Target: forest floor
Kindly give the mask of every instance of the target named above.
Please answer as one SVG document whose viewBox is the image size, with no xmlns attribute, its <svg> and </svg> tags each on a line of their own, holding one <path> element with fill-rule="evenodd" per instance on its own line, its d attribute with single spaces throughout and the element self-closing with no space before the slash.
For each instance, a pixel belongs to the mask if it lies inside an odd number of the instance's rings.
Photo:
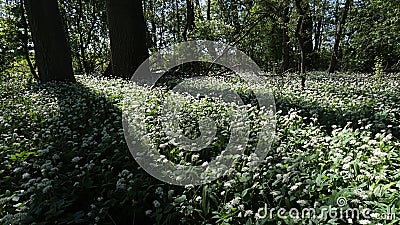
<svg viewBox="0 0 400 225">
<path fill-rule="evenodd" d="M 138 112 L 146 112 L 136 118 L 142 119 L 154 146 L 173 161 L 192 164 L 201 156 L 187 155 L 163 135 L 161 120 L 157 120 L 162 103 L 162 91 L 130 84 L 122 80 L 79 75 L 77 84 L 48 83 L 44 84 L 31 83 L 23 75 L 0 79 L 0 224 L 226 224 L 399 224 L 400 217 L 400 74 L 383 75 L 379 77 L 372 77 L 362 74 L 328 74 L 320 72 L 308 73 L 305 90 L 300 87 L 300 80 L 294 75 L 285 77 L 263 78 L 270 84 L 269 88 L 260 84 L 258 89 L 273 94 L 276 106 L 276 137 L 263 163 L 252 171 L 245 155 L 222 177 L 207 184 L 196 186 L 189 185 L 181 187 L 164 183 L 152 177 L 137 164 L 126 144 L 122 122 L 123 100 L 129 95 L 138 105 Z M 208 110 L 218 121 L 218 135 L 210 145 L 209 152 L 212 156 L 222 151 L 230 133 L 226 113 L 230 106 L 178 95 L 187 101 L 180 117 L 188 131 L 187 135 L 197 135 L 196 121 L 202 110 Z M 249 104 L 248 109 L 254 120 L 251 124 L 251 135 L 259 131 L 259 108 Z M 235 81 L 244 94 L 249 87 Z M 254 149 L 254 141 L 246 145 L 246 152 Z"/>
</svg>

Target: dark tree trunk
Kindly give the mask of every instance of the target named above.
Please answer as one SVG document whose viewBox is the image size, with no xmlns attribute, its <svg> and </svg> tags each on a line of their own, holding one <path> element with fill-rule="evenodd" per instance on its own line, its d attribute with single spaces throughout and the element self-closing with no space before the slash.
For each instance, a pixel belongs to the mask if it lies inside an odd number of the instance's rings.
<svg viewBox="0 0 400 225">
<path fill-rule="evenodd" d="M 128 79 L 133 75 L 136 70 L 148 57 L 148 49 L 146 43 L 146 27 L 143 14 L 143 10 L 141 0 L 106 0 L 106 4 L 111 44 L 111 51 L 112 75 Z"/>
<path fill-rule="evenodd" d="M 298 40 L 299 49 L 300 53 L 299 62 L 299 67 L 301 79 L 301 85 L 303 89 L 305 86 L 305 74 L 306 68 L 310 68 L 312 64 L 311 59 L 313 53 L 312 34 L 313 27 L 312 18 L 310 14 L 310 9 L 308 3 L 306 2 L 303 4 L 302 0 L 296 0 L 295 2 L 297 10 L 299 14 L 299 19 L 298 19 L 295 33 Z"/>
<path fill-rule="evenodd" d="M 151 12 L 150 22 L 151 26 L 151 47 L 157 50 L 157 28 L 155 20 L 155 17 L 156 13 L 153 0 L 149 0 L 149 5 Z"/>
<path fill-rule="evenodd" d="M 86 48 L 84 39 L 84 35 L 86 36 L 88 34 L 84 34 L 82 29 L 81 22 L 82 24 L 82 18 L 84 15 L 83 8 L 83 4 L 82 0 L 79 0 L 78 3 L 78 8 L 77 15 L 78 13 L 78 18 L 76 22 L 76 26 L 78 31 L 79 39 L 79 45 L 80 57 L 78 58 L 81 62 L 79 63 L 81 64 L 83 68 L 83 72 L 86 74 L 90 74 L 91 72 L 88 65 L 88 61 L 86 55 Z"/>
<path fill-rule="evenodd" d="M 164 38 L 165 28 L 166 30 L 165 22 L 166 18 L 165 5 L 165 1 L 162 1 L 161 6 L 161 18 L 159 24 L 160 31 L 159 32 L 160 36 L 159 38 L 160 42 L 159 47 L 161 48 L 165 46 Z"/>
<path fill-rule="evenodd" d="M 301 74 L 305 73 L 305 68 L 304 45 L 304 41 L 301 35 L 300 34 L 301 26 L 303 18 L 301 17 L 299 17 L 299 19 L 297 23 L 296 30 L 296 36 L 298 40 L 299 52 L 300 52 L 299 63 L 299 70 Z"/>
<path fill-rule="evenodd" d="M 300 53 L 300 73 L 304 73 L 306 69 L 310 68 L 312 65 L 311 58 L 313 53 L 312 32 L 313 28 L 312 19 L 310 13 L 310 9 L 308 3 L 306 2 L 303 4 L 302 0 L 295 0 L 296 6 L 299 15 L 299 19 L 298 19 L 295 33 L 298 40 L 299 47 Z"/>
<path fill-rule="evenodd" d="M 351 6 L 353 1 L 351 0 L 346 0 L 345 5 L 340 18 L 340 21 L 338 22 L 337 29 L 335 37 L 335 40 L 331 57 L 331 59 L 328 71 L 330 72 L 328 73 L 332 73 L 334 72 L 336 67 L 337 67 L 337 63 L 339 54 L 339 46 L 342 36 L 342 30 L 345 24 L 348 12 Z"/>
<path fill-rule="evenodd" d="M 187 40 L 187 36 L 189 31 L 193 29 L 195 25 L 194 20 L 195 22 L 194 8 L 192 0 L 186 0 L 186 22 L 185 27 L 183 33 L 183 37 L 186 42 Z"/>
<path fill-rule="evenodd" d="M 24 0 L 28 16 L 28 19 L 31 30 L 32 36 L 34 42 L 35 56 L 38 68 L 40 82 L 46 82 L 55 80 L 58 81 L 65 81 L 76 82 L 73 73 L 71 56 L 62 20 L 56 0 Z"/>
<path fill-rule="evenodd" d="M 315 30 L 314 37 L 314 44 L 312 61 L 314 64 L 314 68 L 320 68 L 320 53 L 319 55 L 321 45 L 322 21 L 323 16 L 316 16 L 315 19 L 316 21 L 314 29 Z"/>
<path fill-rule="evenodd" d="M 314 40 L 315 38 L 314 52 L 318 52 L 320 50 L 321 42 L 320 44 L 321 39 L 322 25 L 322 16 L 317 18 L 318 21 L 316 22 L 316 26 Z"/>
<path fill-rule="evenodd" d="M 207 14 L 207 20 L 210 21 L 211 19 L 211 0 L 207 0 L 207 11 L 206 16 Z"/>
<path fill-rule="evenodd" d="M 104 72 L 103 71 L 103 76 L 108 77 L 110 77 L 113 73 L 112 69 L 112 65 L 111 60 L 107 65 L 107 66 Z"/>
<path fill-rule="evenodd" d="M 282 32 L 282 68 L 283 72 L 287 71 L 289 68 L 289 44 L 290 38 L 288 34 L 288 28 L 290 20 L 289 15 L 290 7 L 288 3 L 287 4 L 284 9 L 283 20 L 284 25 Z"/>
<path fill-rule="evenodd" d="M 230 7 L 231 7 L 230 13 L 231 11 L 232 25 L 233 25 L 235 29 L 235 33 L 240 33 L 241 29 L 241 27 L 239 19 L 239 4 L 236 0 L 232 0 Z"/>
<path fill-rule="evenodd" d="M 175 4 L 176 16 L 177 26 L 176 30 L 177 40 L 180 40 L 180 33 L 181 29 L 180 14 L 178 0 L 175 0 Z"/>
<path fill-rule="evenodd" d="M 21 37 L 21 41 L 23 42 L 24 54 L 24 56 L 28 64 L 30 71 L 34 78 L 38 81 L 40 81 L 39 77 L 36 72 L 35 66 L 33 64 L 29 55 L 29 49 L 28 45 L 29 39 L 28 33 L 29 27 L 26 18 L 25 13 L 26 11 L 22 0 L 20 0 L 19 4 L 21 13 L 21 22 L 24 30 Z"/>
</svg>

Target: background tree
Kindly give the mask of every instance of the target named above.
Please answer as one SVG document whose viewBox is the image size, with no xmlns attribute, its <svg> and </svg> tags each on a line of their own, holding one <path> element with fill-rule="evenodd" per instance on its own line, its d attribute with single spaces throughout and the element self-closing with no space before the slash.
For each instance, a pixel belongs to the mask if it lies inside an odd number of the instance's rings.
<svg viewBox="0 0 400 225">
<path fill-rule="evenodd" d="M 338 58 L 339 54 L 339 45 L 341 41 L 342 37 L 342 31 L 344 28 L 346 21 L 347 16 L 351 6 L 353 3 L 353 1 L 351 0 L 346 0 L 344 7 L 341 14 L 340 19 L 338 22 L 337 27 L 333 49 L 330 62 L 329 69 L 328 68 L 329 73 L 333 73 L 334 72 L 337 65 Z"/>
<path fill-rule="evenodd" d="M 343 58 L 343 70 L 348 71 L 372 72 L 376 64 L 382 64 L 384 71 L 391 72 L 400 71 L 400 35 L 400 3 L 396 0 L 354 0 L 354 5 L 352 9 L 349 13 L 348 24 L 344 39 Z"/>
<path fill-rule="evenodd" d="M 74 71 L 79 74 L 89 74 L 96 73 L 103 71 L 110 58 L 110 52 L 109 33 L 107 25 L 107 16 L 104 1 L 82 0 L 67 0 L 60 2 L 60 10 L 65 22 L 67 28 L 68 38 L 72 54 L 72 56 Z"/>
<path fill-rule="evenodd" d="M 110 36 L 111 50 L 111 55 L 112 75 L 126 78 L 130 78 L 136 70 L 148 57 L 148 51 L 146 39 L 146 29 L 141 0 L 121 0 L 117 1 L 111 0 L 107 0 L 106 4 Z"/>
<path fill-rule="evenodd" d="M 296 33 L 300 55 L 299 60 L 299 70 L 301 74 L 305 73 L 306 68 L 310 68 L 312 64 L 311 62 L 311 58 L 313 51 L 312 33 L 313 29 L 312 18 L 310 13 L 309 2 L 302 0 L 295 0 L 296 9 L 298 13 L 298 17 L 295 34 Z"/>
<path fill-rule="evenodd" d="M 195 16 L 193 0 L 186 0 L 186 22 L 185 27 L 183 31 L 183 38 L 186 42 L 188 39 L 188 32 L 192 30 L 194 30 L 193 29 L 195 25 Z"/>
<path fill-rule="evenodd" d="M 71 56 L 62 20 L 56 0 L 25 0 L 25 3 L 28 14 L 28 19 L 34 43 L 35 56 L 38 67 L 40 81 L 45 82 L 54 80 L 61 81 L 67 81 L 76 82 L 73 73 Z"/>
<path fill-rule="evenodd" d="M 22 0 L 17 1 L 6 1 L 4 2 L 0 1 L 0 69 L 0 73 L 4 74 L 14 72 L 20 72 L 25 73 L 30 71 L 34 78 L 38 79 L 34 61 L 33 48 L 32 40 L 26 18 L 24 5 Z"/>
</svg>

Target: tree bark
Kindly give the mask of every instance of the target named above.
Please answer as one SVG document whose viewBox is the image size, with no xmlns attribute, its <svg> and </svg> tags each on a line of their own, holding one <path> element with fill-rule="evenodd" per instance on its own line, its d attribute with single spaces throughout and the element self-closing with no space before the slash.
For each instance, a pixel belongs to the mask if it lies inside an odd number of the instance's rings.
<svg viewBox="0 0 400 225">
<path fill-rule="evenodd" d="M 314 52 L 318 52 L 320 50 L 321 42 L 320 44 L 321 39 L 322 25 L 322 17 L 318 17 L 317 19 L 315 33 L 314 40 L 315 38 Z"/>
<path fill-rule="evenodd" d="M 296 29 L 296 35 L 298 39 L 299 45 L 300 50 L 303 51 L 303 72 L 307 69 L 312 67 L 312 63 L 311 59 L 313 52 L 313 44 L 312 40 L 313 26 L 312 18 L 310 14 L 310 7 L 308 3 L 309 2 L 303 2 L 303 0 L 297 0 L 295 1 L 297 10 L 299 14 L 299 18 Z"/>
<path fill-rule="evenodd" d="M 150 22 L 151 26 L 151 35 L 150 35 L 152 40 L 151 41 L 151 47 L 157 50 L 157 28 L 155 20 L 156 13 L 153 0 L 149 0 L 149 5 L 151 12 Z"/>
<path fill-rule="evenodd" d="M 106 77 L 109 77 L 113 75 L 112 66 L 111 60 L 110 62 L 108 62 L 107 66 L 102 75 Z"/>
<path fill-rule="evenodd" d="M 35 56 L 38 68 L 40 82 L 57 81 L 64 81 L 75 82 L 75 78 L 73 74 L 71 55 L 64 28 L 58 5 L 56 0 L 24 0 L 25 6 L 27 11 L 29 24 L 31 29 L 32 37 L 34 42 Z"/>
<path fill-rule="evenodd" d="M 303 0 L 295 0 L 296 8 L 299 14 L 299 18 L 297 22 L 295 34 L 298 40 L 299 49 L 300 53 L 299 62 L 299 67 L 301 79 L 301 85 L 304 90 L 305 84 L 305 79 L 306 81 L 305 74 L 306 68 L 311 67 L 311 61 L 310 59 L 313 53 L 312 34 L 313 27 L 312 20 L 310 13 L 310 9 L 307 1 L 303 4 Z"/>
<path fill-rule="evenodd" d="M 35 80 L 40 81 L 39 77 L 36 72 L 36 70 L 33 64 L 29 55 L 29 48 L 28 46 L 29 38 L 28 34 L 29 26 L 26 19 L 25 13 L 26 11 L 22 0 L 20 0 L 19 4 L 21 13 L 21 22 L 24 30 L 21 37 L 23 44 L 24 52 L 24 56 L 27 62 L 30 69 L 30 71 Z"/>
<path fill-rule="evenodd" d="M 134 74 L 136 70 L 149 56 L 146 40 L 146 28 L 141 0 L 106 0 L 106 6 L 108 19 L 111 48 L 111 62 L 113 75 L 116 76 L 128 79 Z"/>
<path fill-rule="evenodd" d="M 211 19 L 211 0 L 207 0 L 207 11 L 206 15 L 208 16 L 206 16 L 208 21 L 212 20 Z"/>
<path fill-rule="evenodd" d="M 282 32 L 282 68 L 283 72 L 287 71 L 289 68 L 289 44 L 290 38 L 288 34 L 288 28 L 290 20 L 289 15 L 290 7 L 288 1 L 286 6 L 285 4 L 285 7 L 283 17 L 283 21 L 284 25 Z"/>
<path fill-rule="evenodd" d="M 178 0 L 175 0 L 175 4 L 176 16 L 176 37 L 177 35 L 176 39 L 178 40 L 182 39 L 180 37 L 181 32 L 180 34 L 181 27 L 180 16 L 180 14 Z"/>
<path fill-rule="evenodd" d="M 81 25 L 82 21 L 82 17 L 84 16 L 83 8 L 83 4 L 82 0 L 79 0 L 78 3 L 78 12 L 77 10 L 78 18 L 76 24 L 78 32 L 79 40 L 79 45 L 78 45 L 80 53 L 80 57 L 78 58 L 83 68 L 83 72 L 86 74 L 90 74 L 91 72 L 88 65 L 88 61 L 86 55 L 86 48 L 84 40 L 84 35 L 88 35 L 87 34 L 83 34 L 83 30 Z"/>
<path fill-rule="evenodd" d="M 339 21 L 337 27 L 336 35 L 335 36 L 335 40 L 332 53 L 330 62 L 329 69 L 328 68 L 329 73 L 333 73 L 335 70 L 335 69 L 337 66 L 339 51 L 339 46 L 342 36 L 342 30 L 345 25 L 346 20 L 348 12 L 351 6 L 353 1 L 351 0 L 346 0 L 345 5 L 343 10 Z"/>
<path fill-rule="evenodd" d="M 195 22 L 194 8 L 192 0 L 186 0 L 186 22 L 185 27 L 183 33 L 183 37 L 186 42 L 188 40 L 187 37 L 189 31 L 193 29 L 195 25 L 194 20 Z"/>
</svg>

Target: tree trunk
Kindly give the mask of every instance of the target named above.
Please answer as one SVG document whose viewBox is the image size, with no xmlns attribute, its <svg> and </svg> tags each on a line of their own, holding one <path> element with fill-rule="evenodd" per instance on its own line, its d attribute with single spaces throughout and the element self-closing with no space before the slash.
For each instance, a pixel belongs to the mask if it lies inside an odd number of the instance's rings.
<svg viewBox="0 0 400 225">
<path fill-rule="evenodd" d="M 195 21 L 194 12 L 193 0 L 186 0 L 186 22 L 185 27 L 183 33 L 183 37 L 186 42 L 188 40 L 187 37 L 189 31 L 193 29 L 195 24 L 194 21 Z"/>
<path fill-rule="evenodd" d="M 305 68 L 304 45 L 304 41 L 300 33 L 302 21 L 303 20 L 302 17 L 299 17 L 299 19 L 297 23 L 296 30 L 296 36 L 298 40 L 299 52 L 300 52 L 299 63 L 299 70 L 301 74 L 305 73 Z"/>
<path fill-rule="evenodd" d="M 151 35 L 150 35 L 152 40 L 151 41 L 151 47 L 157 50 L 157 28 L 155 20 L 156 13 L 153 0 L 149 0 L 149 5 L 151 12 L 150 22 L 151 26 Z"/>
<path fill-rule="evenodd" d="M 207 11 L 206 16 L 207 14 L 207 20 L 210 21 L 211 19 L 211 0 L 207 0 Z"/>
<path fill-rule="evenodd" d="M 298 40 L 299 47 L 300 53 L 300 72 L 303 73 L 305 72 L 306 68 L 310 68 L 312 66 L 311 62 L 311 58 L 313 53 L 312 32 L 313 28 L 312 19 L 310 15 L 310 10 L 309 6 L 306 1 L 303 7 L 302 0 L 295 0 L 296 6 L 299 15 L 299 19 L 298 19 L 295 33 Z"/>
<path fill-rule="evenodd" d="M 38 81 L 40 81 L 40 80 L 36 72 L 36 70 L 33 64 L 29 55 L 29 49 L 28 45 L 29 39 L 28 32 L 29 34 L 29 29 L 25 14 L 26 11 L 22 0 L 20 0 L 19 4 L 21 13 L 21 21 L 23 28 L 24 31 L 23 31 L 21 39 L 22 39 L 24 51 L 24 56 L 27 62 L 30 69 L 30 71 L 33 77 Z"/>
<path fill-rule="evenodd" d="M 111 60 L 107 65 L 106 69 L 105 70 L 102 75 L 106 77 L 109 77 L 113 75 L 112 66 Z"/>
<path fill-rule="evenodd" d="M 241 27 L 239 19 L 239 4 L 236 0 L 232 0 L 231 3 L 230 7 L 231 7 L 230 11 L 232 20 L 232 24 L 235 29 L 235 33 L 239 34 L 241 30 Z"/>
<path fill-rule="evenodd" d="M 320 56 L 319 51 L 320 53 L 321 42 L 322 24 L 323 16 L 320 15 L 315 17 L 316 22 L 315 24 L 314 43 L 313 54 L 312 61 L 314 65 L 314 68 L 320 68 Z"/>
<path fill-rule="evenodd" d="M 320 49 L 320 45 L 321 45 L 320 41 L 321 41 L 322 23 L 322 18 L 324 17 L 320 16 L 317 19 L 315 33 L 314 40 L 315 38 L 314 52 L 318 52 Z"/>
<path fill-rule="evenodd" d="M 340 21 L 338 22 L 337 29 L 335 37 L 335 40 L 331 57 L 331 59 L 328 71 L 330 72 L 328 73 L 332 73 L 334 72 L 336 67 L 337 67 L 337 64 L 339 52 L 339 46 L 342 36 L 342 30 L 345 24 L 348 12 L 351 6 L 353 1 L 351 0 L 346 0 L 345 5 L 340 18 Z"/>
<path fill-rule="evenodd" d="M 134 74 L 136 70 L 148 57 L 148 49 L 146 43 L 146 27 L 143 14 L 143 10 L 141 0 L 106 0 L 106 6 L 108 19 L 111 48 L 111 59 L 113 76 L 116 76 L 128 79 Z"/>
<path fill-rule="evenodd" d="M 289 68 L 289 44 L 290 38 L 288 34 L 288 28 L 290 20 L 289 15 L 290 7 L 288 2 L 284 9 L 283 20 L 284 25 L 282 32 L 282 68 L 283 72 L 287 71 Z"/>
<path fill-rule="evenodd" d="M 299 19 L 298 19 L 295 33 L 298 40 L 299 49 L 300 53 L 299 62 L 299 67 L 301 79 L 301 85 L 304 90 L 305 84 L 306 79 L 305 74 L 306 68 L 311 67 L 311 59 L 313 51 L 312 38 L 312 32 L 313 28 L 312 19 L 310 13 L 310 9 L 308 3 L 306 2 L 302 6 L 302 0 L 296 0 L 295 3 L 297 10 L 299 14 Z"/>
<path fill-rule="evenodd" d="M 79 46 L 80 57 L 77 58 L 81 61 L 80 64 L 81 64 L 83 68 L 83 72 L 86 74 L 90 74 L 91 72 L 89 68 L 87 59 L 86 54 L 86 48 L 84 40 L 84 35 L 86 36 L 87 34 L 83 34 L 83 30 L 81 25 L 82 21 L 82 17 L 84 16 L 83 8 L 83 4 L 82 0 L 79 0 L 78 3 L 78 12 L 77 10 L 78 17 L 76 22 L 76 26 L 78 31 L 79 41 Z"/>
<path fill-rule="evenodd" d="M 176 26 L 177 24 L 176 32 L 177 38 L 175 39 L 180 40 L 181 40 L 180 35 L 181 25 L 180 20 L 180 16 L 179 7 L 178 0 L 175 0 L 175 4 L 176 16 L 176 22 L 177 20 Z"/>
<path fill-rule="evenodd" d="M 66 34 L 64 28 L 63 23 L 56 0 L 24 0 L 28 16 L 28 19 L 31 30 L 32 36 L 34 42 L 35 56 L 38 68 L 40 82 L 46 82 L 55 80 L 58 81 L 66 81 L 75 82 L 75 78 L 73 74 L 71 54 L 67 41 Z"/>
</svg>

